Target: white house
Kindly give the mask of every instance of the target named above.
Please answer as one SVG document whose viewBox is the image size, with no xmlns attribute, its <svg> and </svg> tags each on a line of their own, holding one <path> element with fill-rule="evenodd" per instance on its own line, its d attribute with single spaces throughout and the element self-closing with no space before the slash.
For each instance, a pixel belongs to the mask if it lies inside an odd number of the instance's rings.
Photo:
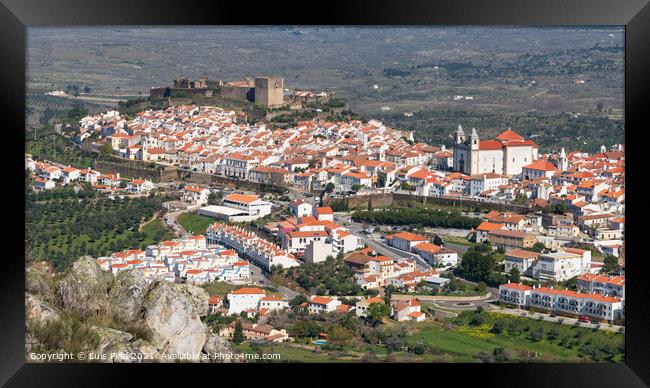
<svg viewBox="0 0 650 388">
<path fill-rule="evenodd" d="M 386 240 L 390 246 L 406 251 L 410 252 L 412 248 L 421 243 L 428 242 L 430 241 L 427 237 L 408 232 L 401 232 L 386 236 Z"/>
<path fill-rule="evenodd" d="M 413 247 L 413 251 L 417 253 L 430 264 L 436 266 L 450 267 L 458 264 L 458 255 L 455 251 L 427 242 L 417 244 Z"/>
<path fill-rule="evenodd" d="M 187 203 L 195 205 L 202 205 L 207 203 L 210 192 L 207 188 L 203 188 L 196 186 L 185 186 L 183 189 L 182 200 Z"/>
<path fill-rule="evenodd" d="M 517 306 L 521 308 L 529 306 L 530 302 L 530 296 L 532 289 L 532 287 L 518 283 L 512 283 L 508 282 L 510 283 L 499 285 L 499 300 L 504 303 Z"/>
<path fill-rule="evenodd" d="M 556 166 L 549 162 L 544 160 L 538 160 L 521 168 L 522 169 L 521 178 L 527 180 L 531 180 L 539 178 L 550 178 L 558 172 Z"/>
<path fill-rule="evenodd" d="M 228 294 L 227 297 L 229 304 L 228 314 L 238 314 L 244 311 L 251 309 L 257 310 L 258 307 L 262 298 L 266 296 L 265 290 L 253 287 L 245 287 L 236 290 Z"/>
<path fill-rule="evenodd" d="M 508 178 L 499 174 L 493 173 L 483 173 L 485 174 L 472 175 L 470 182 L 470 196 L 474 197 L 478 195 L 483 192 L 490 190 L 497 190 L 500 186 L 508 184 L 509 180 Z"/>
<path fill-rule="evenodd" d="M 532 266 L 531 272 L 531 276 L 536 279 L 560 281 L 564 281 L 587 272 L 589 272 L 591 260 L 584 259 L 581 255 L 569 252 L 554 252 L 556 253 L 541 254 Z"/>
<path fill-rule="evenodd" d="M 291 201 L 289 206 L 292 211 L 296 217 L 306 217 L 311 215 L 312 213 L 313 206 L 309 203 L 301 199 L 295 199 Z"/>
<path fill-rule="evenodd" d="M 513 249 L 506 253 L 504 263 L 504 271 L 509 274 L 513 268 L 516 268 L 520 274 L 525 275 L 529 274 L 532 270 L 534 264 L 537 260 L 541 253 L 534 252 L 517 248 Z"/>
<path fill-rule="evenodd" d="M 342 303 L 337 299 L 319 296 L 312 296 L 310 300 L 307 303 L 307 309 L 310 314 L 318 314 L 324 312 L 331 312 L 336 310 Z"/>
<path fill-rule="evenodd" d="M 155 185 L 151 182 L 147 180 L 139 179 L 135 179 L 128 183 L 126 190 L 130 192 L 138 194 L 147 192 L 155 188 Z"/>
<path fill-rule="evenodd" d="M 330 207 L 315 207 L 313 210 L 313 215 L 317 220 L 322 221 L 332 221 L 333 223 L 334 218 L 334 214 L 332 208 Z"/>
</svg>

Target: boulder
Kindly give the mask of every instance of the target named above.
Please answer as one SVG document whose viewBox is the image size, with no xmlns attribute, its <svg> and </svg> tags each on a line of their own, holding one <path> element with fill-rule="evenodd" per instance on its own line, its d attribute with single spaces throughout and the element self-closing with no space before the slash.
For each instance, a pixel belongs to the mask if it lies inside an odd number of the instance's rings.
<svg viewBox="0 0 650 388">
<path fill-rule="evenodd" d="M 203 352 L 207 354 L 209 362 L 218 363 L 230 363 L 234 361 L 226 355 L 232 355 L 233 351 L 229 342 L 229 341 L 222 337 L 221 337 L 214 333 L 210 333 L 203 347 Z M 219 354 L 224 356 L 215 356 Z"/>
<path fill-rule="evenodd" d="M 40 296 L 36 296 L 26 293 L 25 296 L 25 315 L 27 327 L 35 323 L 40 324 L 44 323 L 49 320 L 58 320 L 60 316 L 59 312 L 52 306 L 43 300 L 42 300 Z"/>
<path fill-rule="evenodd" d="M 53 295 L 54 282 L 52 274 L 48 272 L 43 265 L 32 265 L 26 269 L 26 291 L 33 294 L 37 294 L 45 296 L 45 297 Z"/>
<path fill-rule="evenodd" d="M 108 299 L 110 302 L 110 310 L 113 316 L 119 320 L 126 323 L 133 324 L 141 320 L 143 316 L 143 304 L 150 287 L 148 282 L 145 278 L 141 271 L 129 269 L 118 273 L 115 277 L 108 294 Z"/>
<path fill-rule="evenodd" d="M 60 283 L 58 292 L 63 306 L 66 310 L 75 311 L 83 315 L 89 315 L 107 311 L 109 304 L 107 298 L 109 288 L 112 282 L 113 275 L 108 271 L 103 271 L 91 256 L 84 256 L 77 260 L 67 274 L 65 275 Z"/>
<path fill-rule="evenodd" d="M 201 297 L 208 299 L 207 293 L 198 287 L 186 285 L 177 285 L 166 282 L 156 284 L 147 295 L 144 302 L 144 318 L 146 327 L 151 330 L 153 337 L 153 343 L 158 345 L 157 348 L 161 353 L 199 355 L 207 338 L 207 328 L 201 321 L 199 315 L 202 311 L 202 304 L 197 299 Z"/>
</svg>

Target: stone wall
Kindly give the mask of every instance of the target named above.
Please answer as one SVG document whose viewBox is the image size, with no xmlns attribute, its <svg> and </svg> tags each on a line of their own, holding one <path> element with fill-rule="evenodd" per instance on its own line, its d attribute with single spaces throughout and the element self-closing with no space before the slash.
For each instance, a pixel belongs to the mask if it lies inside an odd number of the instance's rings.
<svg viewBox="0 0 650 388">
<path fill-rule="evenodd" d="M 162 169 L 158 166 L 151 168 L 149 163 L 145 163 L 137 161 L 129 161 L 125 160 L 113 161 L 104 161 L 96 160 L 94 163 L 93 168 L 103 173 L 119 173 L 121 177 L 126 178 L 134 178 L 132 179 L 140 178 L 149 180 L 153 182 L 160 182 L 162 177 Z"/>
<path fill-rule="evenodd" d="M 510 211 L 520 213 L 528 213 L 532 211 L 532 208 L 523 205 L 492 203 L 464 199 L 433 197 L 429 197 L 414 195 L 391 193 L 381 193 L 383 194 L 361 195 L 353 195 L 346 198 L 349 208 L 352 209 L 359 207 L 366 208 L 369 201 L 372 201 L 372 207 L 388 206 L 398 201 L 412 201 L 416 202 L 463 208 L 471 207 L 469 208 L 479 207 L 486 209 L 504 211 Z M 341 201 L 341 198 L 334 199 L 328 198 L 324 201 L 325 207 L 334 202 Z M 316 195 L 321 194 L 318 191 Z"/>
</svg>

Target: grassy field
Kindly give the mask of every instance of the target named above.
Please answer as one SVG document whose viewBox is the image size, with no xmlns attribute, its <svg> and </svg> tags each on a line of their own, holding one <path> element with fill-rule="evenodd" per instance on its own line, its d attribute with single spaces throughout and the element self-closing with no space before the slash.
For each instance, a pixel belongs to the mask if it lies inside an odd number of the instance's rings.
<svg viewBox="0 0 650 388">
<path fill-rule="evenodd" d="M 445 330 L 442 325 L 435 323 L 428 324 L 408 340 L 412 343 L 422 342 L 440 351 L 453 354 L 455 361 L 471 360 L 478 352 L 490 353 L 496 348 L 503 348 L 512 353 L 511 360 L 574 362 L 597 361 L 608 361 L 619 362 L 623 361 L 624 336 L 623 335 L 525 318 L 508 316 L 492 313 L 482 313 L 484 320 L 481 324 L 475 325 L 469 324 L 474 314 L 470 312 L 462 314 L 454 320 L 454 327 L 450 330 Z M 497 334 L 491 331 L 496 321 L 501 321 L 504 326 L 503 331 Z M 540 340 L 532 340 L 531 335 L 536 332 L 542 333 Z"/>
<path fill-rule="evenodd" d="M 217 221 L 214 218 L 187 213 L 183 213 L 177 217 L 178 221 L 188 233 L 197 234 L 204 234 L 209 225 Z"/>
<path fill-rule="evenodd" d="M 623 362 L 624 335 L 530 319 L 485 312 L 481 313 L 483 319 L 480 324 L 472 323 L 475 312 L 464 312 L 456 318 L 445 323 L 433 322 L 418 324 L 411 322 L 390 322 L 391 327 L 404 327 L 409 332 L 405 349 L 391 353 L 382 344 L 370 345 L 356 341 L 336 350 L 313 345 L 309 339 L 301 344 L 293 343 L 254 345 L 245 343 L 238 346 L 239 350 L 246 353 L 280 353 L 281 359 L 272 362 L 364 362 L 368 361 L 389 362 L 478 362 L 483 361 L 498 362 Z M 504 329 L 499 332 L 494 332 L 493 327 L 496 321 L 502 321 Z M 507 356 L 503 359 L 490 358 L 500 350 Z M 531 338 L 531 333 L 541 332 L 541 337 L 535 339 Z M 414 350 L 419 346 L 424 350 L 418 352 Z"/>
</svg>

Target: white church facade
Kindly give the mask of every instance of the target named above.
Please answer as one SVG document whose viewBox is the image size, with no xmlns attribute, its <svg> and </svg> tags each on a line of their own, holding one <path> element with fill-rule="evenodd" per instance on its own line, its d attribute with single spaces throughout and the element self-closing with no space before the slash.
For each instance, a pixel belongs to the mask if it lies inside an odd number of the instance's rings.
<svg viewBox="0 0 650 388">
<path fill-rule="evenodd" d="M 454 169 L 465 174 L 472 175 L 488 173 L 493 173 L 507 175 L 516 175 L 521 174 L 523 168 L 538 159 L 538 145 L 532 141 L 525 139 L 510 129 L 505 130 L 493 140 L 481 140 L 473 127 L 469 137 L 466 136 L 460 124 L 455 134 L 453 149 L 453 163 Z"/>
</svg>

